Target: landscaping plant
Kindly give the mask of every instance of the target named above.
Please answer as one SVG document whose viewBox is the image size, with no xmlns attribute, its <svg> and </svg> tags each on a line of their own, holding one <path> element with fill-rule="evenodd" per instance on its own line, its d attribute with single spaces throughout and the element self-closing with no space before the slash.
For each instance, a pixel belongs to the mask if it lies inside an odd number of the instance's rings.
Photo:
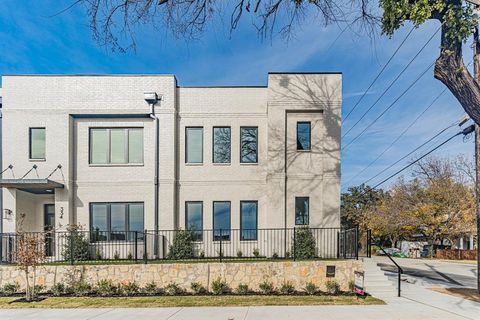
<svg viewBox="0 0 480 320">
<path fill-rule="evenodd" d="M 340 287 L 339 283 L 335 280 L 328 280 L 325 285 L 326 285 L 326 289 L 329 294 L 332 294 L 337 295 L 340 291 Z"/>
<path fill-rule="evenodd" d="M 308 295 L 314 295 L 318 292 L 318 288 L 313 282 L 309 282 L 305 285 L 304 290 Z"/>
<path fill-rule="evenodd" d="M 90 259 L 89 241 L 88 240 L 86 234 L 83 230 L 82 226 L 73 224 L 67 226 L 67 232 L 63 240 L 64 244 L 63 245 L 62 256 L 65 260 L 69 261 L 73 259 L 75 261 L 85 261 Z"/>
<path fill-rule="evenodd" d="M 187 230 L 179 230 L 175 232 L 175 234 L 172 243 L 169 247 L 168 259 L 176 260 L 183 259 L 190 259 L 194 257 L 193 250 L 193 237 L 191 232 Z"/>
<path fill-rule="evenodd" d="M 7 295 L 8 296 L 13 295 L 19 291 L 20 287 L 18 283 L 16 282 L 12 283 L 8 283 L 3 286 L 3 294 Z"/>
<path fill-rule="evenodd" d="M 238 258 L 241 258 L 243 256 L 243 252 L 240 250 L 238 250 L 236 255 L 237 255 Z"/>
<path fill-rule="evenodd" d="M 178 295 L 182 294 L 184 290 L 176 283 L 174 282 L 172 282 L 165 286 L 164 290 L 166 294 L 171 296 Z"/>
<path fill-rule="evenodd" d="M 229 288 L 226 282 L 219 277 L 213 281 L 211 285 L 212 291 L 213 294 L 218 295 L 228 293 L 229 289 Z"/>
<path fill-rule="evenodd" d="M 77 296 L 85 296 L 89 295 L 92 291 L 92 287 L 90 284 L 83 280 L 79 280 L 81 281 L 74 282 L 71 288 L 72 293 Z"/>
<path fill-rule="evenodd" d="M 143 289 L 143 292 L 148 295 L 155 295 L 159 293 L 160 291 L 160 287 L 159 289 L 156 283 L 152 281 L 153 282 L 148 283 Z"/>
<path fill-rule="evenodd" d="M 241 295 L 245 295 L 249 293 L 249 288 L 247 284 L 241 283 L 240 283 L 235 290 L 237 294 Z"/>
<path fill-rule="evenodd" d="M 95 290 L 100 296 L 111 296 L 117 293 L 118 288 L 117 287 L 111 280 L 104 279 L 99 281 L 98 281 L 96 285 Z"/>
<path fill-rule="evenodd" d="M 315 238 L 311 230 L 307 227 L 303 227 L 295 229 L 293 242 L 292 249 L 293 254 L 296 259 L 311 259 L 316 257 L 316 245 Z"/>
<path fill-rule="evenodd" d="M 265 280 L 259 284 L 259 288 L 262 293 L 268 295 L 273 294 L 275 290 L 274 286 L 272 282 L 267 280 Z"/>
<path fill-rule="evenodd" d="M 258 248 L 255 248 L 253 251 L 253 253 L 254 257 L 258 258 L 260 256 L 260 252 Z"/>
<path fill-rule="evenodd" d="M 119 288 L 119 291 L 124 295 L 128 296 L 132 296 L 137 294 L 140 292 L 140 288 L 137 283 L 133 281 L 133 282 L 122 283 Z"/>
<path fill-rule="evenodd" d="M 288 295 L 295 293 L 295 288 L 292 282 L 288 281 L 287 281 L 283 283 L 279 290 L 280 292 L 280 293 Z"/>
<path fill-rule="evenodd" d="M 193 293 L 198 295 L 199 294 L 203 294 L 207 292 L 206 288 L 199 282 L 192 282 L 190 286 L 191 289 Z"/>
<path fill-rule="evenodd" d="M 53 295 L 54 296 L 59 297 L 57 296 L 62 296 L 66 291 L 65 285 L 62 283 L 57 283 L 53 285 L 50 290 Z"/>
</svg>

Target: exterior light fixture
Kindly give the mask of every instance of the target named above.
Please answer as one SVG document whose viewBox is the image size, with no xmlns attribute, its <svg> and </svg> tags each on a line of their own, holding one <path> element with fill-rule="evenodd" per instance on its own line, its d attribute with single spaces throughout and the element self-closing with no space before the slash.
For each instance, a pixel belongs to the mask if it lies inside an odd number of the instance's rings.
<svg viewBox="0 0 480 320">
<path fill-rule="evenodd" d="M 6 219 L 10 218 L 12 214 L 12 210 L 8 209 L 4 209 L 4 214 L 3 218 Z"/>
<path fill-rule="evenodd" d="M 145 92 L 144 95 L 144 99 L 149 105 L 153 105 L 157 103 L 159 99 L 156 93 L 157 92 Z"/>
</svg>

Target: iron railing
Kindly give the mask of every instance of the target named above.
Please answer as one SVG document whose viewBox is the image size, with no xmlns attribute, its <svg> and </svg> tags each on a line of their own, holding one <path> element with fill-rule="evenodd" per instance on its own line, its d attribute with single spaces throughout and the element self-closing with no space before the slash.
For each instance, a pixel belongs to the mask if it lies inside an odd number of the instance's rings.
<svg viewBox="0 0 480 320">
<path fill-rule="evenodd" d="M 0 263 L 17 263 L 17 254 L 22 237 L 32 237 L 39 243 L 45 256 L 43 260 L 47 263 L 67 263 L 72 264 L 90 262 L 115 261 L 147 262 L 166 260 L 196 260 L 201 259 L 217 261 L 226 261 L 248 259 L 293 259 L 358 259 L 358 228 L 349 229 L 337 228 L 301 228 L 205 230 L 192 231 L 172 230 L 162 230 L 157 232 L 149 230 L 124 232 L 110 231 L 73 231 L 10 233 L 0 234 Z"/>
</svg>

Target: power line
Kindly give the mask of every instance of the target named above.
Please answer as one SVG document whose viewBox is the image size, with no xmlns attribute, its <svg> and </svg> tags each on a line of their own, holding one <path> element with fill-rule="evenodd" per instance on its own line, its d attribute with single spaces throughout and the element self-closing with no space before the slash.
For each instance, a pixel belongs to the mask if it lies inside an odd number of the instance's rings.
<svg viewBox="0 0 480 320">
<path fill-rule="evenodd" d="M 347 181 L 346 185 L 347 184 L 351 181 L 359 176 L 369 168 L 375 163 L 390 149 L 402 138 L 405 134 L 434 104 L 447 90 L 447 88 L 446 88 L 436 96 L 432 102 L 409 124 L 397 137 L 397 138 L 393 140 L 391 144 L 380 153 L 376 158 L 360 171 L 353 177 Z"/>
<path fill-rule="evenodd" d="M 475 126 L 474 125 L 470 125 L 470 126 L 455 134 L 432 149 L 423 155 L 402 168 L 391 175 L 374 186 L 371 188 L 374 189 L 381 185 L 392 178 L 405 170 L 421 160 L 441 147 L 453 139 L 457 136 L 462 134 L 465 136 L 471 133 L 475 130 Z"/>
<path fill-rule="evenodd" d="M 392 55 L 373 80 L 368 87 L 357 101 L 350 111 L 348 113 L 343 119 L 343 121 L 346 121 L 347 119 L 356 108 L 366 95 L 379 78 L 390 63 L 407 40 L 415 29 L 415 27 L 412 27 L 412 28 L 400 44 L 396 49 Z"/>
<path fill-rule="evenodd" d="M 431 41 L 441 28 L 439 27 L 435 32 L 421 48 L 416 54 L 402 70 L 397 76 L 382 93 L 377 99 L 362 115 L 354 124 L 353 126 L 349 128 L 346 133 L 342 135 L 342 139 L 343 138 L 354 128 L 360 123 L 363 119 L 390 89 L 398 80 L 408 68 L 415 60 Z"/>
</svg>

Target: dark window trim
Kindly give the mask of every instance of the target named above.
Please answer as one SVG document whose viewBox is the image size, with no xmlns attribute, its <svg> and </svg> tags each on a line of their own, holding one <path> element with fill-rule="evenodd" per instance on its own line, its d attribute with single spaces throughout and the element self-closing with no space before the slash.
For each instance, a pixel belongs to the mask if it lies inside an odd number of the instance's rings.
<svg viewBox="0 0 480 320">
<path fill-rule="evenodd" d="M 185 129 L 185 163 L 187 164 L 200 165 L 204 163 L 204 127 L 202 126 L 186 126 Z M 187 130 L 191 128 L 202 129 L 202 145 L 201 158 L 201 162 L 188 162 L 188 143 Z"/>
<path fill-rule="evenodd" d="M 222 238 L 222 241 L 231 241 L 231 224 L 232 220 L 231 216 L 232 214 L 232 210 L 231 201 L 223 201 L 219 200 L 221 201 L 213 201 L 212 204 L 212 223 L 213 237 L 213 241 L 219 241 L 221 240 L 216 240 L 215 233 L 216 230 L 221 230 L 219 229 L 215 229 L 215 203 L 227 203 L 229 204 L 230 212 L 229 217 L 230 223 L 230 228 L 228 234 L 228 240 L 223 240 Z M 224 229 L 220 229 L 222 230 L 222 235 Z"/>
<path fill-rule="evenodd" d="M 306 226 L 304 225 L 309 225 L 310 211 L 310 197 L 308 196 L 296 196 L 295 198 L 294 209 L 295 207 L 294 215 L 295 225 L 301 225 Z M 306 220 L 308 221 L 305 221 L 305 217 L 304 216 L 303 223 L 297 223 L 296 214 L 296 202 L 298 198 L 304 198 L 308 199 L 308 208 Z"/>
<path fill-rule="evenodd" d="M 240 126 L 240 163 L 243 164 L 258 164 L 258 148 L 259 150 L 258 137 L 259 133 L 258 126 Z M 242 160 L 242 129 L 256 129 L 256 152 L 255 157 L 256 161 L 254 162 L 247 162 Z"/>
<path fill-rule="evenodd" d="M 232 137 L 231 132 L 232 134 L 231 126 L 213 126 L 212 131 L 212 163 L 219 164 L 231 164 L 231 159 L 232 141 Z M 230 133 L 229 150 L 230 150 L 228 162 L 216 162 L 215 159 L 215 129 L 229 129 Z"/>
<path fill-rule="evenodd" d="M 204 219 L 203 220 L 204 214 L 204 210 L 203 201 L 185 201 L 185 230 L 189 230 L 188 225 L 188 204 L 201 204 L 201 220 L 202 226 L 201 230 L 194 230 L 196 231 L 201 231 L 199 239 L 193 240 L 197 242 L 201 242 L 203 241 Z"/>
<path fill-rule="evenodd" d="M 38 161 L 45 161 L 46 159 L 46 127 L 29 127 L 29 160 Z M 32 155 L 32 130 L 36 130 L 34 129 L 42 129 L 44 130 L 45 138 L 45 143 L 44 147 L 45 151 L 45 157 L 43 158 L 33 158 Z"/>
<path fill-rule="evenodd" d="M 297 121 L 296 130 L 296 137 L 297 145 L 296 150 L 299 151 L 307 152 L 312 150 L 311 141 L 311 136 L 312 128 L 311 121 Z M 309 126 L 309 148 L 307 149 L 299 149 L 298 146 L 298 139 L 299 131 L 298 131 L 300 123 L 301 124 L 308 124 Z"/>
<path fill-rule="evenodd" d="M 258 239 L 258 200 L 241 200 L 240 203 L 240 211 L 239 209 L 240 215 L 239 214 L 240 219 L 240 241 L 257 241 Z M 242 214 L 242 204 L 244 203 L 255 203 L 256 205 L 256 221 L 255 238 L 253 239 L 244 239 L 243 236 Z M 246 230 L 250 230 L 252 229 L 248 229 Z"/>
</svg>

